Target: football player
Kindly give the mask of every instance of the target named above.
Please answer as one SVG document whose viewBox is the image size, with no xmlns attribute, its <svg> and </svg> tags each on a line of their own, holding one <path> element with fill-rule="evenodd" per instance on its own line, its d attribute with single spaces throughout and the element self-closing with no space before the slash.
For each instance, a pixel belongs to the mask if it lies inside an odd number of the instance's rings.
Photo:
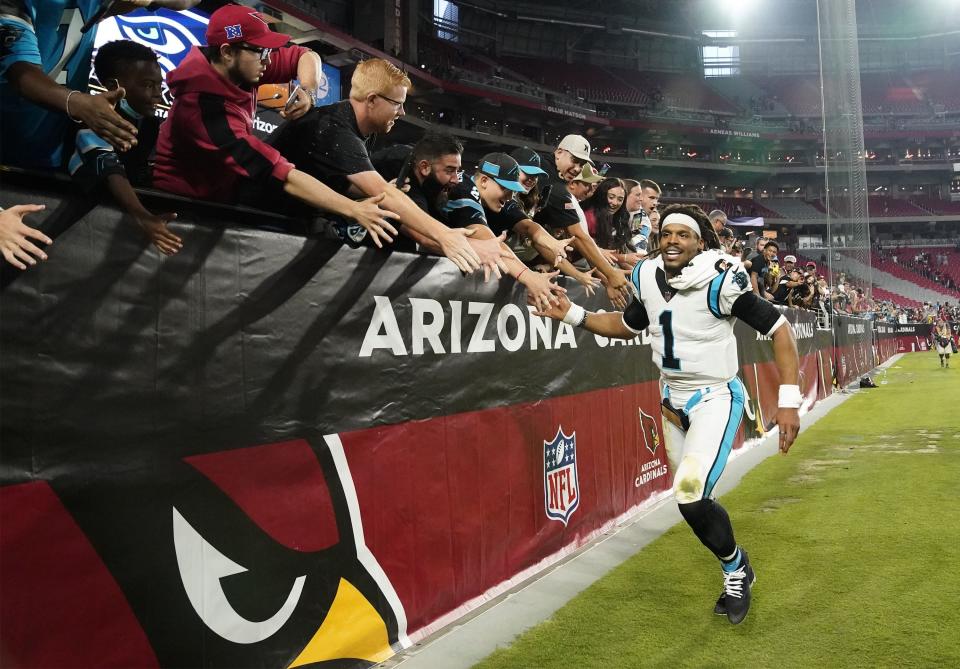
<svg viewBox="0 0 960 669">
<path fill-rule="evenodd" d="M 779 450 L 788 452 L 799 430 L 798 410 L 803 399 L 798 384 L 799 358 L 791 326 L 775 307 L 752 291 L 746 270 L 737 258 L 722 253 L 720 242 L 705 213 L 696 205 L 671 205 L 664 210 L 659 237 L 659 249 L 634 267 L 631 278 L 637 296 L 623 313 L 590 313 L 559 294 L 559 303 L 537 313 L 607 337 L 630 339 L 649 329 L 654 363 L 661 369 L 663 425 L 669 462 L 673 475 L 673 491 L 682 515 L 700 541 L 720 560 L 724 581 L 723 591 L 714 610 L 736 625 L 742 621 L 749 610 L 754 572 L 746 551 L 737 545 L 728 512 L 712 498 L 715 487 L 723 472 L 741 421 L 746 394 L 739 378 L 734 323 L 738 318 L 773 340 L 774 357 L 781 381 L 776 422 L 780 430 Z"/>
</svg>

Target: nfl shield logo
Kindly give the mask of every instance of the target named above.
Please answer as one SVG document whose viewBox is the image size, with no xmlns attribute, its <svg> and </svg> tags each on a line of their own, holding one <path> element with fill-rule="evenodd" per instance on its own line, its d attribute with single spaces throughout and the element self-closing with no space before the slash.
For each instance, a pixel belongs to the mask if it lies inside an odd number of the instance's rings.
<svg viewBox="0 0 960 669">
<path fill-rule="evenodd" d="M 641 430 L 645 444 L 652 455 L 655 455 L 660 445 L 660 437 L 656 419 L 650 415 L 647 414 L 640 409 L 638 409 L 640 420 Z"/>
<path fill-rule="evenodd" d="M 544 441 L 544 479 L 545 511 L 548 518 L 561 521 L 565 525 L 579 505 L 579 492 L 576 457 L 576 432 L 569 436 L 564 434 L 561 425 L 552 441 Z"/>
<path fill-rule="evenodd" d="M 225 27 L 226 37 L 229 40 L 238 39 L 243 37 L 242 29 L 240 24 L 233 24 Z"/>
</svg>

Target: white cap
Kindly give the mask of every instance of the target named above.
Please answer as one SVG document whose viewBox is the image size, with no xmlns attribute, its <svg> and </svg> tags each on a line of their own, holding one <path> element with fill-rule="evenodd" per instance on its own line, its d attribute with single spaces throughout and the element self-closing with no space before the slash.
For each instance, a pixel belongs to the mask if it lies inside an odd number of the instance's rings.
<svg viewBox="0 0 960 669">
<path fill-rule="evenodd" d="M 590 158 L 591 146 L 587 139 L 580 135 L 575 135 L 571 134 L 564 137 L 558 145 L 558 149 L 563 149 L 571 153 L 575 158 L 589 162 L 592 166 L 593 162 Z"/>
<path fill-rule="evenodd" d="M 788 255 L 784 257 L 784 262 L 792 262 L 796 263 L 796 257 L 792 255 Z"/>
</svg>

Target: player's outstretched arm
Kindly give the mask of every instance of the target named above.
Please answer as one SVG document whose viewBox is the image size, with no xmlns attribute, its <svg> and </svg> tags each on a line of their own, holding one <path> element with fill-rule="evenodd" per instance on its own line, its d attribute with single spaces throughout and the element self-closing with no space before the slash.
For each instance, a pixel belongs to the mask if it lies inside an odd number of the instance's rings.
<svg viewBox="0 0 960 669">
<path fill-rule="evenodd" d="M 588 312 L 578 305 L 571 303 L 565 295 L 559 293 L 557 302 L 551 304 L 550 308 L 545 310 L 535 310 L 534 313 L 539 316 L 544 316 L 576 326 L 580 326 L 591 332 L 602 336 L 625 339 L 632 339 L 636 337 L 637 333 L 627 328 L 623 321 L 623 314 L 619 312 L 601 313 Z M 528 303 L 535 306 L 528 297 Z"/>
<path fill-rule="evenodd" d="M 784 455 L 788 452 L 799 432 L 799 417 L 798 410 L 802 402 L 802 397 L 799 387 L 799 357 L 793 330 L 789 323 L 784 323 L 772 333 L 775 363 L 779 373 L 780 383 L 778 410 L 776 419 L 780 436 L 779 449 Z"/>
</svg>

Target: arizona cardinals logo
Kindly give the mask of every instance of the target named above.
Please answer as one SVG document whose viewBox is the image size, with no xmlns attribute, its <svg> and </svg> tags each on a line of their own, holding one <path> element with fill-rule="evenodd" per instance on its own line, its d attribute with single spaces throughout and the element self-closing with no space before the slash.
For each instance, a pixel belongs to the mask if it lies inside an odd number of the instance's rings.
<svg viewBox="0 0 960 669">
<path fill-rule="evenodd" d="M 303 439 L 230 450 L 213 450 L 171 459 L 158 458 L 119 477 L 116 469 L 85 491 L 88 514 L 45 482 L 2 487 L 0 552 L 19 578 L 2 580 L 6 606 L 0 612 L 5 658 L 18 666 L 157 666 L 249 667 L 252 656 L 262 666 L 371 666 L 409 645 L 405 610 L 388 577 L 367 545 L 352 476 L 338 435 L 328 435 L 311 443 Z M 36 626 L 37 614 L 30 601 L 61 602 L 63 610 L 56 616 L 41 614 L 57 625 L 57 637 L 40 644 L 26 630 Z M 28 533 L 34 539 L 25 544 L 20 539 Z M 46 534 L 36 532 L 37 527 L 51 528 Z M 70 515 L 83 519 L 79 526 Z"/>
<path fill-rule="evenodd" d="M 387 659 L 405 644 L 405 614 L 387 577 L 363 543 L 362 527 L 348 467 L 336 434 L 325 438 L 326 469 L 306 441 L 300 440 L 186 458 L 188 462 L 228 497 L 267 536 L 258 538 L 261 543 L 275 542 L 274 555 L 285 563 L 280 569 L 253 579 L 254 566 L 242 562 L 243 549 L 230 555 L 216 545 L 238 547 L 227 535 L 206 524 L 206 535 L 196 529 L 178 505 L 172 508 L 173 540 L 179 573 L 187 599 L 204 626 L 235 648 L 250 647 L 277 637 L 287 643 L 297 635 L 303 640 L 289 646 L 297 650 L 288 667 L 354 658 L 376 663 Z M 252 586 L 267 587 L 268 596 L 260 599 L 275 602 L 273 610 L 259 610 L 255 616 L 244 602 L 254 593 L 234 582 L 242 576 Z M 194 521 L 203 524 L 202 513 Z"/>
<path fill-rule="evenodd" d="M 655 455 L 660 445 L 660 436 L 657 427 L 657 420 L 652 416 L 645 413 L 642 409 L 638 409 L 641 427 L 641 431 L 645 445 L 652 455 Z"/>
</svg>

